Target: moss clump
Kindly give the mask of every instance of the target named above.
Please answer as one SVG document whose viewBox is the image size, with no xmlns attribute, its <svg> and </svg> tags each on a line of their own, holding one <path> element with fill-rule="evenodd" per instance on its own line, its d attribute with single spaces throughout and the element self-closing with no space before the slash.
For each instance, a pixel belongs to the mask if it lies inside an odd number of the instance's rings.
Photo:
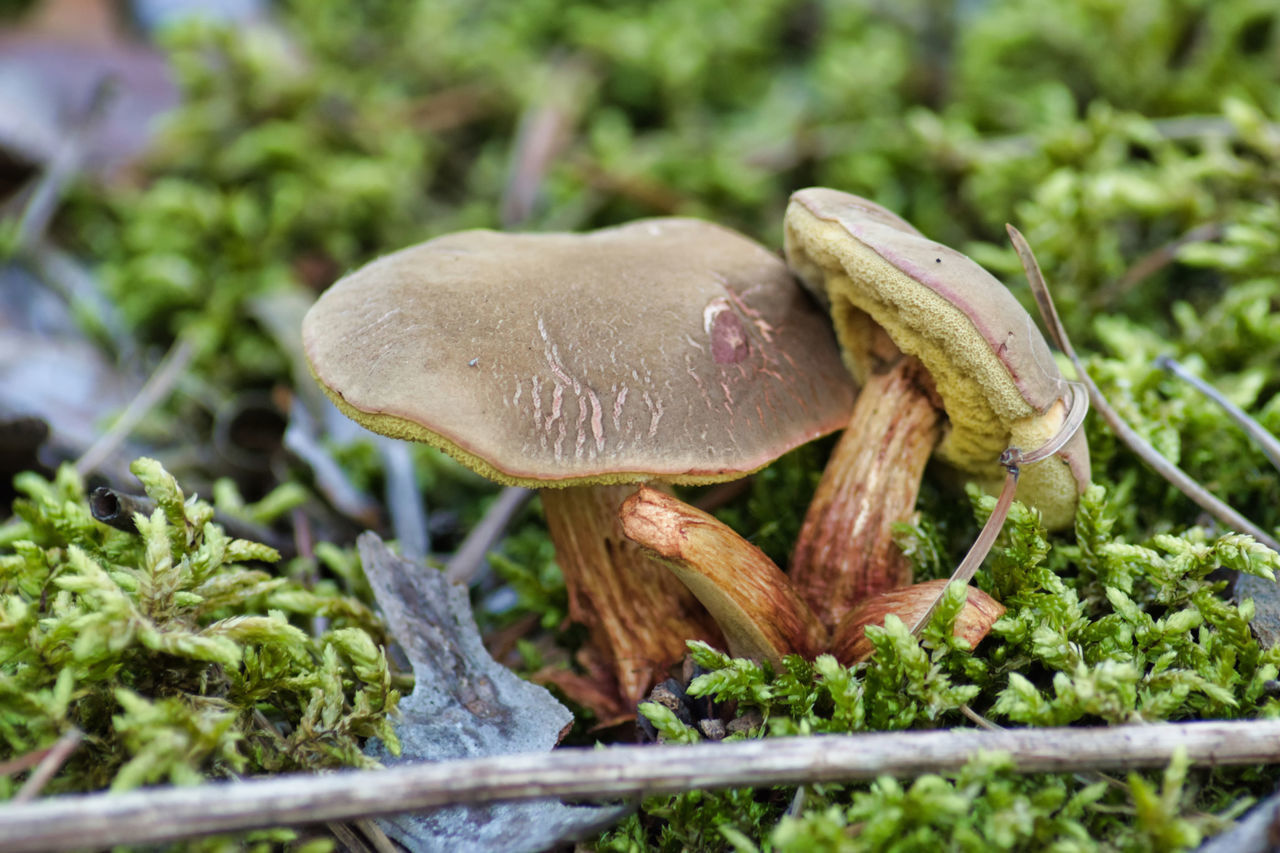
<svg viewBox="0 0 1280 853">
<path fill-rule="evenodd" d="M 99 789 L 121 790 L 155 782 L 192 783 L 208 777 L 374 764 L 361 751 L 362 740 L 374 736 L 397 743 L 389 718 L 398 699 L 384 653 L 373 638 L 374 620 L 363 604 L 330 592 L 311 590 L 257 567 L 280 559 L 271 547 L 229 537 L 213 519 L 214 507 L 184 493 L 158 463 L 142 458 L 131 466 L 157 507 L 150 517 L 136 514 L 137 535 L 109 528 L 92 520 L 81 481 L 68 465 L 50 482 L 30 473 L 17 478 L 24 498 L 14 503 L 17 520 L 0 531 L 0 761 L 48 746 L 73 727 L 85 733 L 83 743 L 46 789 L 50 793 Z M 316 637 L 296 627 L 290 617 L 323 618 L 329 626 Z M 18 780 L 0 777 L 0 798 L 13 795 Z"/>
<path fill-rule="evenodd" d="M 1017 774 L 1004 755 L 980 755 L 961 771 L 948 777 L 927 774 L 907 783 L 885 777 L 852 794 L 848 805 L 815 806 L 800 817 L 783 816 L 770 838 L 773 849 L 780 851 L 902 849 L 946 849 L 977 851 L 994 849 L 1119 850 L 1168 850 L 1198 845 L 1206 828 L 1218 828 L 1224 821 L 1209 815 L 1190 817 L 1183 814 L 1184 801 L 1190 797 L 1185 756 L 1176 757 L 1157 784 L 1132 773 L 1126 783 L 1110 779 L 1082 780 L 1068 776 Z"/>
</svg>

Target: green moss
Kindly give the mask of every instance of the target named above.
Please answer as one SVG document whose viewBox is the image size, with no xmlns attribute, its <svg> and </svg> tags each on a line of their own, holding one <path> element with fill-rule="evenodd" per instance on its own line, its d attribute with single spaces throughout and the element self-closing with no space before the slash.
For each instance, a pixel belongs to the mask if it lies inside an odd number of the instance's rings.
<svg viewBox="0 0 1280 853">
<path fill-rule="evenodd" d="M 68 465 L 50 482 L 26 473 L 16 483 L 26 497 L 14 503 L 17 519 L 0 530 L 0 760 L 46 747 L 74 726 L 84 732 L 84 741 L 46 789 L 52 793 L 109 787 L 118 790 L 164 781 L 185 785 L 209 777 L 372 764 L 360 750 L 364 739 L 375 736 L 396 744 L 389 718 L 398 698 L 371 613 L 361 603 L 322 588 L 310 589 L 264 570 L 280 556 L 265 545 L 229 537 L 214 521 L 211 504 L 185 496 L 174 479 L 152 460 L 140 459 L 131 466 L 157 507 L 150 516 L 136 515 L 137 534 L 115 530 L 92 520 L 82 483 Z M 310 618 L 327 619 L 328 629 L 316 636 L 294 624 Z M 287 504 L 275 496 L 251 509 L 263 513 Z M 16 791 L 14 778 L 4 777 L 0 789 L 6 798 Z"/>
<path fill-rule="evenodd" d="M 842 851 L 940 849 L 969 850 L 1015 849 L 1094 850 L 1100 849 L 1161 850 L 1183 849 L 1198 844 L 1206 828 L 1221 824 L 1210 815 L 1189 819 L 1181 815 L 1185 798 L 1186 760 L 1175 759 L 1156 786 L 1135 773 L 1126 785 L 1108 779 L 1086 782 L 1067 776 L 1016 774 L 1005 755 L 980 755 L 960 772 L 946 777 L 929 774 L 904 783 L 886 776 L 852 794 L 848 805 L 820 805 L 838 798 L 825 791 L 814 797 L 820 802 L 800 817 L 784 816 L 770 836 L 772 849 L 787 851 L 822 849 Z"/>
</svg>

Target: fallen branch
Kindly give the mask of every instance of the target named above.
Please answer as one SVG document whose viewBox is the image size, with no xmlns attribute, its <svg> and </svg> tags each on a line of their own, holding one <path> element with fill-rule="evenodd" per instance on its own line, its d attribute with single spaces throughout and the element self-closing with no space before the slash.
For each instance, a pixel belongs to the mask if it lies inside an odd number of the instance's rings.
<svg viewBox="0 0 1280 853">
<path fill-rule="evenodd" d="M 688 746 L 628 746 L 495 756 L 317 776 L 292 775 L 240 782 L 64 797 L 0 807 L 0 838 L 9 853 L 155 843 L 215 833 L 392 814 L 451 805 L 561 797 L 593 800 L 719 788 L 833 782 L 956 771 L 981 752 L 1006 752 L 1020 772 L 1072 772 L 1165 766 L 1176 748 L 1183 747 L 1193 765 L 1280 764 L 1280 719 L 1084 728 L 1015 729 L 996 731 L 946 730 L 769 739 Z"/>
</svg>

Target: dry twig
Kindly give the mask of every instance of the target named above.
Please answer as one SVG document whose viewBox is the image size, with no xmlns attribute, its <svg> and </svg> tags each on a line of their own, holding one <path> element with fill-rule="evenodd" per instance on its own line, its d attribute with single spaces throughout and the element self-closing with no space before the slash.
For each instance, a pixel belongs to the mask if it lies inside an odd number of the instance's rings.
<svg viewBox="0 0 1280 853">
<path fill-rule="evenodd" d="M 1059 349 L 1070 359 L 1078 374 L 1078 379 L 1085 385 L 1094 408 L 1104 419 L 1115 434 L 1151 467 L 1203 509 L 1224 525 L 1237 532 L 1249 535 L 1272 550 L 1280 551 L 1280 543 L 1207 490 L 1180 468 L 1168 460 L 1130 426 L 1108 402 L 1086 371 L 1075 352 L 1057 314 L 1038 263 L 1024 237 L 1013 225 L 1006 225 L 1007 230 L 1025 270 L 1034 296 L 1050 333 Z"/>
<path fill-rule="evenodd" d="M 446 577 L 450 582 L 466 585 L 473 583 L 483 567 L 485 556 L 503 535 L 512 519 L 520 512 L 533 496 L 533 491 L 524 487 L 508 486 L 503 489 L 490 506 L 481 520 L 467 536 L 449 559 L 445 571 Z"/>
<path fill-rule="evenodd" d="M 17 803 L 27 802 L 35 799 L 48 781 L 54 777 L 83 740 L 83 734 L 79 729 L 73 728 L 62 736 L 54 745 L 47 749 L 32 774 L 10 802 Z"/>
<path fill-rule="evenodd" d="M 92 472 L 107 460 L 152 409 L 166 399 L 194 356 L 194 349 L 188 340 L 179 338 L 170 349 L 138 393 L 115 422 L 75 463 L 76 471 L 82 475 Z"/>
<path fill-rule="evenodd" d="M 1240 426 L 1274 466 L 1280 470 L 1280 440 L 1268 431 L 1258 422 L 1236 405 L 1215 387 L 1199 377 L 1171 356 L 1163 355 L 1156 359 L 1157 366 L 1189 384 L 1221 408 L 1233 422 Z"/>
<path fill-rule="evenodd" d="M 1002 731 L 944 730 L 765 739 L 689 746 L 625 746 L 602 749 L 570 749 L 400 766 L 384 770 L 313 776 L 292 775 L 244 782 L 55 798 L 33 804 L 0 807 L 0 837 L 9 853 L 152 843 L 213 833 L 383 815 L 461 804 L 550 798 L 605 799 L 716 788 L 833 782 L 956 771 L 981 752 L 1006 752 L 1019 772 L 1073 772 L 1105 769 L 1120 770 L 1164 766 L 1180 746 L 1193 764 L 1203 766 L 1280 763 L 1280 719 L 1078 728 L 1011 729 Z"/>
</svg>

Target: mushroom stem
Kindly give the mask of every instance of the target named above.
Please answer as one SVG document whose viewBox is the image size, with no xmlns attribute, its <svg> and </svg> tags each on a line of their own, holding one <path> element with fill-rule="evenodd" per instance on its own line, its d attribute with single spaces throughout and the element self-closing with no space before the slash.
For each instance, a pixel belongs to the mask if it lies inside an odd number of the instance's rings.
<svg viewBox="0 0 1280 853">
<path fill-rule="evenodd" d="M 539 491 L 550 533 L 569 596 L 569 619 L 587 626 L 590 643 L 613 670 L 624 707 L 633 707 L 672 664 L 682 658 L 690 638 L 717 644 L 721 639 L 710 617 L 681 582 L 624 535 L 618 517 L 619 507 L 635 486 L 579 486 Z"/>
<path fill-rule="evenodd" d="M 911 584 L 911 564 L 892 539 L 891 525 L 909 518 L 914 510 L 923 470 L 940 437 L 942 413 L 935 403 L 927 373 L 916 359 L 902 356 L 889 370 L 872 374 L 859 393 L 849 424 L 834 450 L 808 510 L 796 544 L 790 568 L 791 581 L 824 624 L 832 628 L 858 601 L 878 593 Z"/>
<path fill-rule="evenodd" d="M 644 486 L 624 502 L 619 513 L 623 532 L 635 542 L 646 548 L 692 591 L 717 621 L 733 656 L 766 660 L 780 667 L 784 655 L 794 653 L 812 659 L 826 649 L 827 633 L 778 567 L 761 551 L 719 520 L 665 493 Z"/>
<path fill-rule="evenodd" d="M 933 611 L 949 583 L 947 579 L 937 579 L 878 594 L 861 602 L 847 614 L 833 633 L 830 651 L 841 664 L 848 666 L 866 660 L 875 650 L 864 634 L 868 625 L 882 626 L 888 614 L 894 614 L 907 624 L 920 621 L 922 612 L 927 614 Z M 957 616 L 953 628 L 953 634 L 968 641 L 971 647 L 976 646 L 1005 611 L 1005 607 L 980 589 L 969 588 L 965 605 Z"/>
</svg>

